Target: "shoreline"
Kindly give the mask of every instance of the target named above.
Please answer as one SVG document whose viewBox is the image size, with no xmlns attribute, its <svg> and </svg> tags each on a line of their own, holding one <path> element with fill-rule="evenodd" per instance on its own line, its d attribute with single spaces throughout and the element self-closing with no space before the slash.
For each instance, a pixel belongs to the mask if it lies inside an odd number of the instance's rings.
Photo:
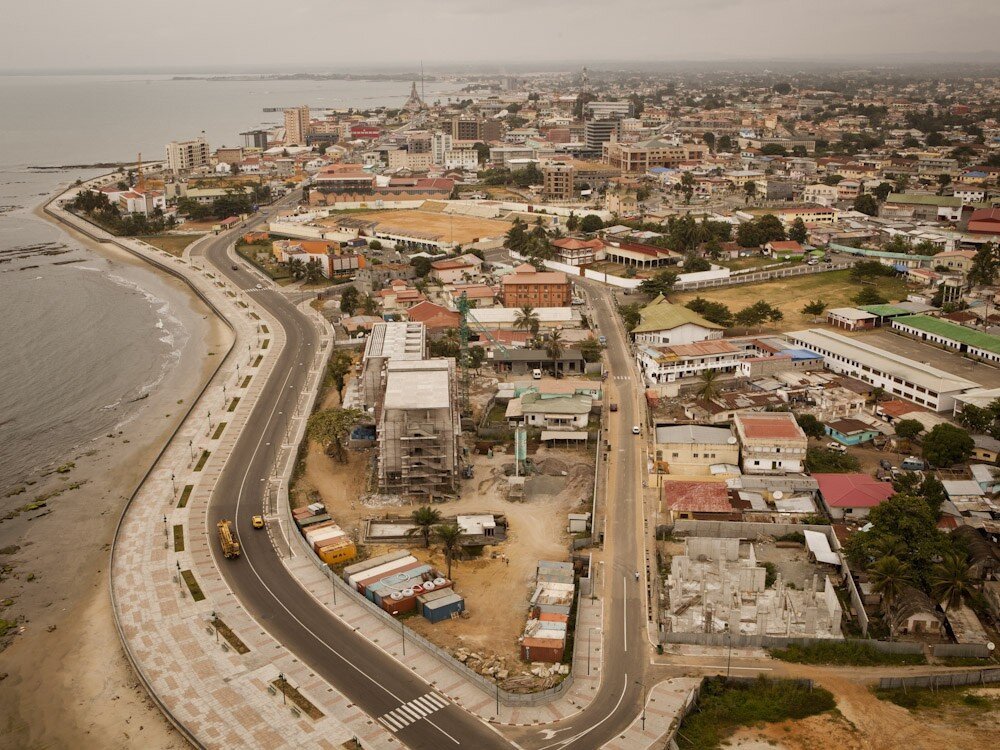
<svg viewBox="0 0 1000 750">
<path fill-rule="evenodd" d="M 46 507 L 0 524 L 0 547 L 18 549 L 0 558 L 0 564 L 14 566 L 3 586 L 15 603 L 2 611 L 4 619 L 23 618 L 17 627 L 23 629 L 3 652 L 4 676 L 0 683 L 3 734 L 16 746 L 70 746 L 100 737 L 102 745 L 115 747 L 176 748 L 188 745 L 146 693 L 128 662 L 113 621 L 108 574 L 111 544 L 125 504 L 227 352 L 233 334 L 183 281 L 120 249 L 92 240 L 45 213 L 45 205 L 68 188 L 64 185 L 34 208 L 33 212 L 100 257 L 157 272 L 194 322 L 180 357 L 161 382 L 126 420 L 121 433 L 87 440 L 67 457 L 63 465 L 74 464 L 66 474 L 51 474 L 38 482 L 25 497 L 55 493 Z M 49 710 L 53 704 L 64 707 L 56 715 Z"/>
</svg>

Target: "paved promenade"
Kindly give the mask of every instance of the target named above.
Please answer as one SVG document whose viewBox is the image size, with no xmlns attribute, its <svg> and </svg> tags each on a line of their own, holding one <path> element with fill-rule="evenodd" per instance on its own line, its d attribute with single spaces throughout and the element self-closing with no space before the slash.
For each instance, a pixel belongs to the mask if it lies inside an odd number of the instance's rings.
<svg viewBox="0 0 1000 750">
<path fill-rule="evenodd" d="M 392 722 L 385 717 L 369 717 L 275 641 L 242 607 L 222 578 L 209 546 L 217 544 L 216 529 L 206 529 L 208 502 L 215 483 L 284 343 L 282 331 L 254 301 L 254 295 L 276 291 L 244 292 L 230 286 L 200 260 L 177 258 L 138 241 L 114 238 L 116 244 L 184 276 L 233 327 L 235 344 L 149 475 L 123 517 L 113 556 L 111 575 L 113 602 L 129 657 L 161 707 L 195 745 L 210 747 L 338 747 L 355 737 L 367 748 L 399 747 Z M 492 724 L 541 725 L 572 716 L 588 704 L 598 687 L 602 669 L 602 599 L 581 598 L 571 687 L 560 697 L 542 705 L 496 708 L 496 697 L 408 638 L 404 662 L 438 692 Z M 289 522 L 284 477 L 291 465 L 315 392 L 305 393 L 290 420 L 287 443 L 273 448 L 278 469 L 275 480 L 262 490 L 269 498 L 268 531 L 285 564 L 303 586 L 345 622 L 395 658 L 403 660 L 402 631 L 380 618 L 341 587 L 335 591 L 323 567 L 317 564 Z M 662 723 L 648 710 L 645 731 L 629 728 L 629 747 L 644 747 L 662 736 Z M 315 719 L 296 707 L 274 685 L 280 675 L 319 711 Z M 111 237 L 52 206 L 62 219 L 107 242 Z M 325 352 L 317 352 L 312 367 L 315 383 L 321 375 Z M 327 325 L 315 312 L 303 306 L 315 325 Z M 655 709 L 664 710 L 677 701 L 664 698 Z M 652 699 L 665 688 L 653 688 Z"/>
</svg>

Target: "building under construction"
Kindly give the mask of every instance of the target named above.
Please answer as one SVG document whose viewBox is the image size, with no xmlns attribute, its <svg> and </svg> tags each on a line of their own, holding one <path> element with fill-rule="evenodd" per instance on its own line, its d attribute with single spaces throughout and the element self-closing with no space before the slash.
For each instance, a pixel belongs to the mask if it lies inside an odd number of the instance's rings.
<svg viewBox="0 0 1000 750">
<path fill-rule="evenodd" d="M 386 374 L 385 370 L 387 362 L 395 360 L 424 360 L 426 352 L 426 332 L 424 324 L 420 322 L 381 322 L 374 325 L 366 341 L 360 385 L 362 403 L 366 410 L 378 407 L 385 389 Z"/>
<path fill-rule="evenodd" d="M 378 466 L 380 491 L 387 493 L 426 498 L 456 493 L 459 469 L 460 410 L 458 404 L 456 361 L 450 358 L 421 360 L 390 359 L 385 364 L 385 383 L 382 407 L 377 416 L 379 453 Z"/>
</svg>

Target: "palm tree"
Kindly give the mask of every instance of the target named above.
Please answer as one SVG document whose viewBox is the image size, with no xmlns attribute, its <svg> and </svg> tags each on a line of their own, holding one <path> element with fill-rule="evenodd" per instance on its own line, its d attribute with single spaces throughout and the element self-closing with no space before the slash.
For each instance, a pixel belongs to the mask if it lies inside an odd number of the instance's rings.
<svg viewBox="0 0 1000 750">
<path fill-rule="evenodd" d="M 873 586 L 873 590 L 882 596 L 883 608 L 887 615 L 890 615 L 903 590 L 910 585 L 912 580 L 910 571 L 908 566 L 895 556 L 890 555 L 878 559 L 868 570 Z"/>
<path fill-rule="evenodd" d="M 456 523 L 437 525 L 434 530 L 437 539 L 441 544 L 441 548 L 446 558 L 447 570 L 447 578 L 451 581 L 452 563 L 456 552 L 459 548 L 459 542 L 463 532 L 460 526 L 459 527 Z"/>
<path fill-rule="evenodd" d="M 932 568 L 930 576 L 931 589 L 936 598 L 944 604 L 946 610 L 958 606 L 974 592 L 973 583 L 968 564 L 965 556 L 957 553 L 950 553 Z"/>
<path fill-rule="evenodd" d="M 534 337 L 540 329 L 540 320 L 537 314 L 531 306 L 526 305 L 521 307 L 517 312 L 515 317 L 514 326 L 515 330 L 523 330 L 531 333 Z"/>
<path fill-rule="evenodd" d="M 317 284 L 322 280 L 323 276 L 321 262 L 317 259 L 314 258 L 309 260 L 304 269 L 304 280 L 305 284 Z"/>
<path fill-rule="evenodd" d="M 563 351 L 563 342 L 559 330 L 554 330 L 550 335 L 546 347 L 546 354 L 552 361 L 554 374 L 558 369 L 558 363 Z"/>
<path fill-rule="evenodd" d="M 442 520 L 439 512 L 429 506 L 424 506 L 414 510 L 411 514 L 411 518 L 414 525 L 407 533 L 407 536 L 420 534 L 423 538 L 425 548 L 429 548 L 432 528 Z"/>
<path fill-rule="evenodd" d="M 293 258 L 288 262 L 289 273 L 293 280 L 300 280 L 305 276 L 306 270 L 305 265 L 301 259 Z"/>
<path fill-rule="evenodd" d="M 700 377 L 700 383 L 696 393 L 697 397 L 708 400 L 717 395 L 719 391 L 718 376 L 718 371 L 713 369 L 708 369 L 703 371 Z"/>
</svg>

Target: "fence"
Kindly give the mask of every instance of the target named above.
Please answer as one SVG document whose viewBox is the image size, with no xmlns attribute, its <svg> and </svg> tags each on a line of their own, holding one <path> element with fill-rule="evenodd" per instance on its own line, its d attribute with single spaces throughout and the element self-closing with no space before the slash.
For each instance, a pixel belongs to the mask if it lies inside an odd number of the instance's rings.
<svg viewBox="0 0 1000 750">
<path fill-rule="evenodd" d="M 768 271 L 759 271 L 730 276 L 723 278 L 692 281 L 678 281 L 673 287 L 675 291 L 684 291 L 719 287 L 742 284 L 757 283 L 783 278 L 827 272 L 849 268 L 853 265 L 846 262 L 811 265 L 806 264 Z"/>
<path fill-rule="evenodd" d="M 971 644 L 961 644 L 943 643 L 930 646 L 934 656 L 940 658 L 979 658 L 984 659 L 989 658 L 992 652 L 985 643 Z"/>
<path fill-rule="evenodd" d="M 697 645 L 742 648 L 786 648 L 791 645 L 809 646 L 814 645 L 846 642 L 864 645 L 884 653 L 905 654 L 921 654 L 923 651 L 920 643 L 878 641 L 870 639 L 852 639 L 845 641 L 838 639 L 827 639 L 803 637 L 791 637 L 721 633 L 663 632 L 660 637 L 661 642 L 688 645 Z"/>
<path fill-rule="evenodd" d="M 969 685 L 981 685 L 1000 682 L 1000 668 L 992 668 L 972 671 L 954 672 L 926 675 L 918 675 L 902 677 L 886 677 L 880 678 L 878 688 L 883 689 L 929 688 L 933 689 Z"/>
</svg>

